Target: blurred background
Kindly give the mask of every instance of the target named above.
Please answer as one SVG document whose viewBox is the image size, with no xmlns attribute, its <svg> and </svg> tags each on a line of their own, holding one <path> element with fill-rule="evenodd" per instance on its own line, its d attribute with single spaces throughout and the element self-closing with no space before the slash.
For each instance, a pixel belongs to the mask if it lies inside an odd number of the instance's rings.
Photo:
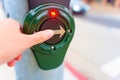
<svg viewBox="0 0 120 80">
<path fill-rule="evenodd" d="M 74 16 L 76 25 L 76 29 L 74 38 L 69 48 L 65 59 L 65 63 L 64 80 L 120 80 L 120 0 L 71 0 L 70 6 L 70 10 L 71 12 Z M 14 80 L 16 79 L 15 75 L 14 68 L 10 68 L 5 65 L 1 65 L 0 68 L 0 80 Z M 0 1 L 0 20 L 5 18 L 5 16 L 1 1 L 1 0 Z"/>
</svg>

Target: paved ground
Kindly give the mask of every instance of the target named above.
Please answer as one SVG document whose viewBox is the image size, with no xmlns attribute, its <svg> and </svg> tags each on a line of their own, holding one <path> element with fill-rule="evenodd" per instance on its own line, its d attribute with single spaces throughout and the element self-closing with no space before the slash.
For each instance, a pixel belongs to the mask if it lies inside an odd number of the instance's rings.
<svg viewBox="0 0 120 80">
<path fill-rule="evenodd" d="M 88 76 L 93 78 L 94 76 L 94 80 L 108 80 L 112 79 L 115 80 L 116 77 L 118 77 L 120 72 L 119 67 L 116 67 L 116 68 L 118 72 L 115 72 L 113 68 L 113 71 L 111 73 L 107 74 L 107 75 L 102 72 L 103 67 L 107 66 L 108 69 L 112 64 L 113 65 L 114 65 L 114 62 L 109 64 L 111 64 L 111 65 L 104 65 L 115 60 L 116 59 L 118 59 L 119 60 L 115 61 L 118 65 L 116 66 L 120 66 L 119 65 L 118 61 L 119 62 L 120 50 L 120 42 L 119 44 L 120 38 L 120 29 L 118 28 L 112 28 L 107 26 L 101 25 L 103 24 L 99 25 L 93 22 L 91 22 L 77 18 L 76 19 L 76 33 L 70 48 L 71 51 L 68 52 L 71 53 L 69 56 L 70 59 L 67 61 L 70 61 L 78 70 Z M 114 71 L 116 75 L 114 76 L 110 76 Z M 79 68 L 78 68 L 75 66 L 79 66 Z M 106 72 L 105 68 L 103 71 L 105 70 L 105 72 Z M 111 78 L 112 77 L 114 78 Z"/>
</svg>

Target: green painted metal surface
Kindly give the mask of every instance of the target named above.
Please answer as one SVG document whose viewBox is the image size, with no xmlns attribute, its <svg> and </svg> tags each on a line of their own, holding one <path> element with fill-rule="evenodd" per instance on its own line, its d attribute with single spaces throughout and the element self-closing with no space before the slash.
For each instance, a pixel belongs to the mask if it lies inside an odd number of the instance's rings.
<svg viewBox="0 0 120 80">
<path fill-rule="evenodd" d="M 59 14 L 60 15 L 56 18 L 59 20 L 64 24 L 66 29 L 65 28 L 65 33 L 64 37 L 59 43 L 53 44 L 48 44 L 44 42 L 44 43 L 39 44 L 32 47 L 31 50 L 32 50 L 38 64 L 38 65 L 41 69 L 48 70 L 53 69 L 58 67 L 63 63 L 66 52 L 73 37 L 75 29 L 75 25 L 73 17 L 70 13 L 68 9 L 65 7 L 61 5 L 52 3 L 48 3 L 40 5 L 39 6 L 32 10 L 27 13 L 24 20 L 23 31 L 26 34 L 34 34 L 32 33 L 37 32 L 39 31 L 42 24 L 44 22 L 48 19 L 52 19 L 51 18 L 48 14 L 50 9 L 54 9 L 58 10 Z"/>
</svg>

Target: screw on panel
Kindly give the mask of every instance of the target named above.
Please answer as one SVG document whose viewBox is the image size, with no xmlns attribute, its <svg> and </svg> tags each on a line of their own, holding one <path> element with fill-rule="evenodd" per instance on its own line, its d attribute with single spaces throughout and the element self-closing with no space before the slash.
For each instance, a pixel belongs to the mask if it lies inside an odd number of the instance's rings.
<svg viewBox="0 0 120 80">
<path fill-rule="evenodd" d="M 55 46 L 51 46 L 51 49 L 54 50 L 55 50 Z"/>
<path fill-rule="evenodd" d="M 69 29 L 68 28 L 67 32 L 70 33 L 73 31 Z"/>
</svg>

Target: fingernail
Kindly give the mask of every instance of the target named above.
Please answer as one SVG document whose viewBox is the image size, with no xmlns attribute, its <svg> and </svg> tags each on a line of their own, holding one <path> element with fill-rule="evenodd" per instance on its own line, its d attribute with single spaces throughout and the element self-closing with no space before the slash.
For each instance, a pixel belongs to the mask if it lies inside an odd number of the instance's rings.
<svg viewBox="0 0 120 80">
<path fill-rule="evenodd" d="M 52 30 L 47 30 L 46 32 L 46 36 L 51 37 L 55 34 L 54 33 Z"/>
</svg>

